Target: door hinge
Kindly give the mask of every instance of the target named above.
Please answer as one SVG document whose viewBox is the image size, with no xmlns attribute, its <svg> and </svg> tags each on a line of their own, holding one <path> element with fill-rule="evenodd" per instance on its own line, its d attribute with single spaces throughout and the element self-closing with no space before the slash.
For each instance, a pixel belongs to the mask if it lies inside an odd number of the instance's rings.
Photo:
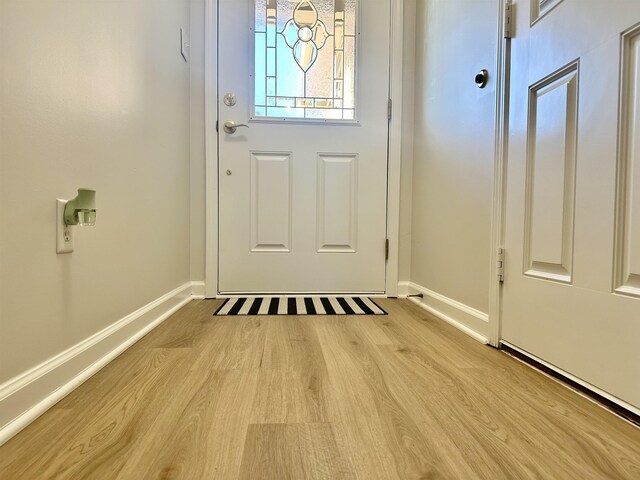
<svg viewBox="0 0 640 480">
<path fill-rule="evenodd" d="M 513 24 L 512 26 L 513 18 L 513 0 L 505 0 L 504 7 L 504 38 L 508 39 L 512 38 L 512 32 Z"/>
<path fill-rule="evenodd" d="M 219 132 L 219 122 L 220 121 L 216 120 L 216 132 Z"/>
<path fill-rule="evenodd" d="M 505 252 L 504 248 L 498 248 L 497 253 L 497 262 L 496 267 L 498 282 L 500 283 L 504 283 L 505 278 L 504 277 L 504 270 Z"/>
<path fill-rule="evenodd" d="M 385 242 L 385 260 L 388 260 L 389 258 L 389 239 L 386 239 Z"/>
<path fill-rule="evenodd" d="M 388 101 L 388 120 L 391 120 L 392 118 L 392 108 L 393 108 L 392 104 L 392 100 L 390 98 Z"/>
</svg>

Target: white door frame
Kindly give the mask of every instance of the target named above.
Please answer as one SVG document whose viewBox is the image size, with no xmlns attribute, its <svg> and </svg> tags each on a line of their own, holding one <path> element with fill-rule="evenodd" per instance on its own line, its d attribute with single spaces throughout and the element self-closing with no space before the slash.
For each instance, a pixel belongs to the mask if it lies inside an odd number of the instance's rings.
<svg viewBox="0 0 640 480">
<path fill-rule="evenodd" d="M 495 347 L 499 347 L 501 338 L 501 313 L 502 291 L 501 285 L 498 280 L 498 249 L 503 247 L 505 232 L 505 216 L 506 200 L 504 194 L 506 190 L 506 174 L 508 150 L 509 113 L 510 57 L 511 40 L 504 38 L 505 24 L 505 8 L 506 0 L 497 0 L 499 4 L 497 72 L 496 79 L 496 111 L 495 134 L 494 176 L 493 185 L 490 266 L 490 288 L 488 322 L 488 336 L 489 344 Z"/>
<path fill-rule="evenodd" d="M 218 172 L 219 150 L 217 134 L 215 128 L 218 117 L 217 97 L 218 81 L 218 45 L 217 30 L 218 0 L 205 0 L 204 56 L 205 84 L 205 156 L 206 186 L 205 287 L 205 298 L 215 298 L 219 295 L 218 276 L 218 245 L 219 241 L 218 200 Z M 389 126 L 388 161 L 387 214 L 387 237 L 389 241 L 389 256 L 386 266 L 385 294 L 390 297 L 396 297 L 398 293 L 400 192 L 403 67 L 403 0 L 391 0 L 391 11 L 390 92 L 393 108 L 393 114 Z"/>
</svg>

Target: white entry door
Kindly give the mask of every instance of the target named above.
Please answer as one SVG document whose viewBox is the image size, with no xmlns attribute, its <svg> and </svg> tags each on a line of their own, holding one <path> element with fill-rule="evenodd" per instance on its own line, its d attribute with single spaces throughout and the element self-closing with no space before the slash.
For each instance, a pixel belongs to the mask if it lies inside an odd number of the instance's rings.
<svg viewBox="0 0 640 480">
<path fill-rule="evenodd" d="M 388 122 L 390 0 L 219 0 L 219 287 L 220 293 L 385 292 L 385 260 Z M 225 130 L 225 121 L 248 125 Z"/>
<path fill-rule="evenodd" d="M 504 288 L 502 339 L 614 397 L 632 409 L 640 409 L 640 2 L 636 0 L 528 0 L 517 4 L 517 22 L 512 47 L 510 138 L 507 193 L 506 272 Z"/>
</svg>

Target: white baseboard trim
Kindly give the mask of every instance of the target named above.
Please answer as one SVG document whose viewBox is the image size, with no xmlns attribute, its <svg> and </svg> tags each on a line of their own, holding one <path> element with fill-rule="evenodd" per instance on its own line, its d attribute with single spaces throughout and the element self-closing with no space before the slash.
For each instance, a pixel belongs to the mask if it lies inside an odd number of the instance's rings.
<svg viewBox="0 0 640 480">
<path fill-rule="evenodd" d="M 125 317 L 83 341 L 22 374 L 0 385 L 0 445 L 6 442 L 114 359 L 192 299 L 192 283 L 186 283 Z"/>
<path fill-rule="evenodd" d="M 192 281 L 191 284 L 192 289 L 191 291 L 193 300 L 194 299 L 205 299 L 205 282 L 203 281 Z"/>
<path fill-rule="evenodd" d="M 402 282 L 407 284 L 407 295 L 411 295 L 417 293 L 421 293 L 423 297 L 412 297 L 408 299 L 480 342 L 485 344 L 489 343 L 488 332 L 489 334 L 488 314 L 487 314 L 440 294 L 412 282 Z"/>
</svg>

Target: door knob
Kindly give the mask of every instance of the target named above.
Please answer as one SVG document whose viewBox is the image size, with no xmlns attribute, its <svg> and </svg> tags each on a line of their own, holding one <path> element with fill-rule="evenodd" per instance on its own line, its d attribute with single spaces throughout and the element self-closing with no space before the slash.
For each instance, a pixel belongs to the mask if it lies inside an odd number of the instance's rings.
<svg viewBox="0 0 640 480">
<path fill-rule="evenodd" d="M 248 128 L 250 127 L 246 124 L 237 124 L 233 121 L 226 121 L 223 126 L 224 130 L 227 134 L 234 134 L 239 127 L 244 127 Z"/>
</svg>

